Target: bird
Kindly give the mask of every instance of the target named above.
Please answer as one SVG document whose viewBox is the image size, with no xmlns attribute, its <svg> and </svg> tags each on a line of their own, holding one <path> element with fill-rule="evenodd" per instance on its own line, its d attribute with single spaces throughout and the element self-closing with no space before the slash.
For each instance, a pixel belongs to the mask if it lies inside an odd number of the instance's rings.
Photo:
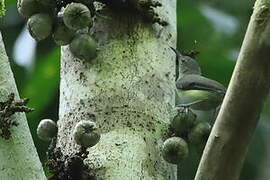
<svg viewBox="0 0 270 180">
<path fill-rule="evenodd" d="M 177 69 L 178 73 L 177 72 L 176 87 L 176 107 L 190 108 L 194 110 L 206 111 L 215 110 L 219 107 L 222 102 L 226 92 L 226 88 L 220 83 L 214 80 L 205 77 L 201 75 L 201 69 L 199 65 L 196 60 L 188 56 L 185 56 L 175 49 L 171 47 L 171 48 L 176 54 L 176 61 L 178 65 Z"/>
</svg>

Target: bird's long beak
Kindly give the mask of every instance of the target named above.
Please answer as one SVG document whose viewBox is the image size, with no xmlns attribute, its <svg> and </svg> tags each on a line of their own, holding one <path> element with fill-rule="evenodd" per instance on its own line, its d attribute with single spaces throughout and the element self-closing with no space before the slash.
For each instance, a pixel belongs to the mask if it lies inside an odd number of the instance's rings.
<svg viewBox="0 0 270 180">
<path fill-rule="evenodd" d="M 170 48 L 174 51 L 176 55 L 180 57 L 183 56 L 179 51 L 174 48 L 170 46 Z"/>
<path fill-rule="evenodd" d="M 170 47 L 178 56 L 178 51 L 174 48 L 170 46 Z"/>
</svg>

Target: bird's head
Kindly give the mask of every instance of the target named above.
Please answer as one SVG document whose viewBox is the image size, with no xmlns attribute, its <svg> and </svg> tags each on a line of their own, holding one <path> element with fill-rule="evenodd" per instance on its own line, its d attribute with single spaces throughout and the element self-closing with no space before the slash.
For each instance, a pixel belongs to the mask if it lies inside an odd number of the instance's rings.
<svg viewBox="0 0 270 180">
<path fill-rule="evenodd" d="M 183 55 L 175 49 L 171 47 L 172 50 L 176 53 L 178 64 L 179 77 L 180 77 L 187 74 L 201 74 L 201 70 L 199 65 L 197 61 L 194 59 L 188 56 L 185 56 Z"/>
</svg>

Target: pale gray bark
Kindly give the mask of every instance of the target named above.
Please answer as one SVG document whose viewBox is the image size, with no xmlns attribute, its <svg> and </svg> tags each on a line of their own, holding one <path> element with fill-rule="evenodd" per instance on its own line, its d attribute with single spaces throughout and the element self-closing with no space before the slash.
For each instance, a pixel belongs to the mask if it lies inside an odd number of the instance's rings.
<svg viewBox="0 0 270 180">
<path fill-rule="evenodd" d="M 26 117 L 24 113 L 16 113 L 10 118 L 13 118 L 18 122 L 19 126 L 12 127 L 11 132 L 12 132 L 12 136 L 8 141 L 0 137 L 0 179 L 7 180 L 42 180 L 46 179 L 43 171 L 42 166 L 37 154 L 27 123 Z M 5 50 L 4 43 L 3 44 L 1 33 L 0 34 L 0 101 L 4 101 L 10 93 L 14 93 L 16 95 L 16 99 L 20 98 L 19 97 L 15 82 Z"/>
<path fill-rule="evenodd" d="M 85 161 L 96 173 L 98 179 L 115 180 L 132 179 L 163 180 L 176 179 L 176 167 L 167 163 L 162 159 L 160 150 L 165 132 L 168 125 L 171 111 L 174 105 L 175 54 L 170 50 L 169 46 L 175 46 L 176 42 L 176 0 L 162 0 L 163 7 L 158 8 L 161 17 L 169 22 L 169 26 L 163 27 L 156 24 L 142 23 L 139 17 L 117 14 L 105 10 L 100 13 L 108 18 L 97 17 L 91 33 L 98 42 L 99 46 L 98 57 L 89 63 L 79 59 L 74 58 L 67 47 L 62 47 L 60 98 L 58 146 L 62 148 L 64 154 L 70 154 L 78 150 L 78 146 L 73 142 L 72 132 L 76 123 L 83 120 L 90 120 L 96 122 L 102 133 L 101 140 L 97 145 L 89 149 L 90 153 Z"/>
<path fill-rule="evenodd" d="M 247 151 L 248 145 L 256 127 L 262 108 L 264 102 L 268 94 L 270 85 L 270 18 L 270 0 L 257 0 L 254 7 L 254 11 L 250 21 L 236 66 L 223 103 L 205 149 L 196 175 L 195 180 L 235 180 L 239 178 L 240 171 Z"/>
</svg>

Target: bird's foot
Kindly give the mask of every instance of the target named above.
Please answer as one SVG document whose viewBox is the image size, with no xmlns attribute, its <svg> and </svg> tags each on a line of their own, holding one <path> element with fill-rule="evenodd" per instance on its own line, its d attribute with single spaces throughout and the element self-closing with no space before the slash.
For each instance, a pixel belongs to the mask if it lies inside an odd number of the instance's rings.
<svg viewBox="0 0 270 180">
<path fill-rule="evenodd" d="M 179 104 L 181 105 L 177 105 L 176 108 L 179 113 L 187 113 L 190 109 L 190 105 L 188 104 Z"/>
</svg>

